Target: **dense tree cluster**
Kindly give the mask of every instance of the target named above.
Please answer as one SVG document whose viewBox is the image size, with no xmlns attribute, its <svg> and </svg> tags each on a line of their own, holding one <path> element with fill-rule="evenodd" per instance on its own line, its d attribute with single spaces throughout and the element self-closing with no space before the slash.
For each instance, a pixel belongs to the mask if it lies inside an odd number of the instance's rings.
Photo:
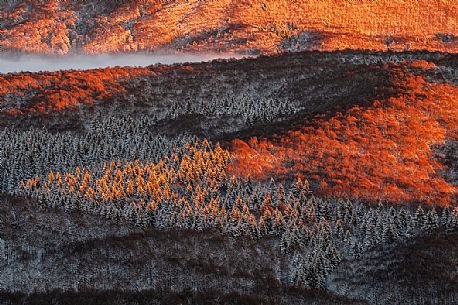
<svg viewBox="0 0 458 305">
<path fill-rule="evenodd" d="M 98 103 L 110 101 L 108 106 L 116 107 L 113 102 L 117 98 L 130 103 L 147 103 L 137 97 L 131 95 L 131 84 L 143 83 L 150 77 L 155 77 L 168 73 L 172 75 L 179 73 L 194 75 L 192 67 L 186 65 L 172 68 L 158 65 L 147 68 L 110 68 L 87 71 L 63 71 L 43 73 L 27 73 L 0 75 L 0 114 L 5 114 L 11 117 L 23 116 L 33 112 L 39 115 L 60 111 L 80 109 Z M 290 116 L 299 111 L 301 107 L 294 103 L 290 103 L 287 98 L 259 96 L 255 97 L 251 94 L 257 90 L 253 87 L 249 87 L 245 92 L 241 92 L 236 96 L 217 97 L 213 96 L 203 97 L 197 100 L 188 98 L 178 98 L 174 96 L 163 98 L 160 104 L 167 106 L 159 108 L 157 100 L 151 101 L 154 111 L 150 110 L 152 117 L 158 120 L 168 120 L 190 115 L 201 115 L 216 118 L 235 117 L 245 128 L 259 122 L 266 123 L 277 121 Z M 152 94 L 153 89 L 146 84 L 142 88 L 145 94 Z"/>
<path fill-rule="evenodd" d="M 250 96 L 243 95 L 236 98 L 224 98 L 222 99 L 214 98 L 207 100 L 200 100 L 197 102 L 188 100 L 182 101 L 170 101 L 171 108 L 162 116 L 175 119 L 185 115 L 194 114 L 214 117 L 219 118 L 223 118 L 228 116 L 240 118 L 245 127 L 249 127 L 256 123 L 266 123 L 279 121 L 299 111 L 300 107 L 288 102 L 287 100 L 282 100 L 270 98 L 266 99 L 256 99 Z"/>
<path fill-rule="evenodd" d="M 377 246 L 432 232 L 439 227 L 454 231 L 458 226 L 458 214 L 450 209 L 444 209 L 438 214 L 435 209 L 394 208 L 384 205 L 370 206 L 354 201 L 335 199 L 321 199 L 312 195 L 307 181 L 299 179 L 291 183 L 259 182 L 232 177 L 226 169 L 231 160 L 231 154 L 219 146 L 185 136 L 174 139 L 151 135 L 148 131 L 148 119 L 140 120 L 135 123 L 119 118 L 110 118 L 89 127 L 93 132 L 85 135 L 68 133 L 54 134 L 44 131 L 3 131 L 1 156 L 2 186 L 5 191 L 34 198 L 42 205 L 69 210 L 79 210 L 117 220 L 131 221 L 141 227 L 170 228 L 201 230 L 216 229 L 235 238 L 273 238 L 278 241 L 278 249 L 290 257 L 291 265 L 288 283 L 295 286 L 325 288 L 327 277 L 342 259 L 356 259 L 366 251 Z"/>
<path fill-rule="evenodd" d="M 414 2 L 381 0 L 376 2 L 349 2 L 342 5 L 332 0 L 290 1 L 280 0 L 252 0 L 248 1 L 222 0 L 204 1 L 200 0 L 172 1 L 150 0 L 120 1 L 86 1 L 80 2 L 51 0 L 30 2 L 13 0 L 2 0 L 0 4 L 0 45 L 15 50 L 66 54 L 78 48 L 90 53 L 125 52 L 171 48 L 192 50 L 257 51 L 268 53 L 287 50 L 292 51 L 307 49 L 331 50 L 340 49 L 404 50 L 409 49 L 446 50 L 456 51 L 456 30 L 451 12 L 456 11 L 456 3 L 450 0 L 432 3 L 426 0 Z"/>
<path fill-rule="evenodd" d="M 93 168 L 104 163 L 108 163 L 112 160 L 128 161 L 135 160 L 155 162 L 160 159 L 172 149 L 181 147 L 186 143 L 192 140 L 191 136 L 183 135 L 172 138 L 155 134 L 150 128 L 157 122 L 152 118 L 147 117 L 134 119 L 125 116 L 117 117 L 108 116 L 104 119 L 88 122 L 87 127 L 89 132 L 84 133 L 68 132 L 52 133 L 43 129 L 17 130 L 7 128 L 0 130 L 0 187 L 0 191 L 12 192 L 22 180 L 32 178 L 37 175 L 46 176 L 50 170 L 68 172 L 74 170 L 76 166 L 80 166 Z"/>
<path fill-rule="evenodd" d="M 343 258 L 357 259 L 367 251 L 377 246 L 431 233 L 440 227 L 452 232 L 458 228 L 458 213 L 446 208 L 439 215 L 434 208 L 425 211 L 420 205 L 417 210 L 384 206 L 371 207 L 357 202 L 334 199 L 324 200 L 311 195 L 307 182 L 298 179 L 285 190 L 286 185 L 282 183 L 257 183 L 227 177 L 225 170 L 230 154 L 217 146 L 214 150 L 205 142 L 188 144 L 186 149 L 179 154 L 173 153 L 157 163 L 130 163 L 112 162 L 95 171 L 78 168 L 72 173 L 50 172 L 47 177 L 30 179 L 24 182 L 18 193 L 36 198 L 40 204 L 69 210 L 76 209 L 104 216 L 111 219 L 122 219 L 133 222 L 142 227 L 152 226 L 159 229 L 175 228 L 199 230 L 217 229 L 234 237 L 244 236 L 256 239 L 270 236 L 279 240 L 279 249 L 291 257 L 291 264 L 289 284 L 304 287 L 326 288 L 326 278 Z"/>
<path fill-rule="evenodd" d="M 139 75 L 150 74 L 161 74 L 161 67 L 153 71 L 146 68 L 107 68 L 87 71 L 63 71 L 44 73 L 28 73 L 0 75 L 0 104 L 3 106 L 0 110 L 0 114 L 17 115 L 36 112 L 41 113 L 47 113 L 60 110 L 76 109 L 84 105 L 89 105 L 106 100 L 114 95 L 125 91 L 122 81 L 129 77 L 135 77 Z"/>
<path fill-rule="evenodd" d="M 434 65 L 427 62 L 392 65 L 398 95 L 364 106 L 352 106 L 344 113 L 317 116 L 304 127 L 270 139 L 235 140 L 230 151 L 202 139 L 172 131 L 166 136 L 157 130 L 161 124 L 186 122 L 186 116 L 232 119 L 230 132 L 255 124 L 279 121 L 307 108 L 311 113 L 317 106 L 300 89 L 294 98 L 305 102 L 300 105 L 281 95 L 292 83 L 291 79 L 263 84 L 253 82 L 239 90 L 234 85 L 227 95 L 217 99 L 218 90 L 207 95 L 204 86 L 192 86 L 205 80 L 211 85 L 212 74 L 203 74 L 202 79 L 194 79 L 195 66 L 182 66 L 175 69 L 164 67 L 125 70 L 116 68 L 90 72 L 59 72 L 48 74 L 12 74 L 0 77 L 2 109 L 17 109 L 18 119 L 33 111 L 41 111 L 43 105 L 49 119 L 63 119 L 50 110 L 73 108 L 112 98 L 115 93 L 123 93 L 123 104 L 103 105 L 82 113 L 81 128 L 70 132 L 48 129 L 7 127 L 0 130 L 0 191 L 33 199 L 43 206 L 81 211 L 120 221 L 129 221 L 143 228 L 204 230 L 219 231 L 232 237 L 269 240 L 291 263 L 286 282 L 293 286 L 326 288 L 328 277 L 342 260 L 357 260 L 372 249 L 431 233 L 438 229 L 455 232 L 458 227 L 458 211 L 452 207 L 440 209 L 408 206 L 372 205 L 341 198 L 356 197 L 378 201 L 381 197 L 401 203 L 417 200 L 434 204 L 450 204 L 457 188 L 440 174 L 447 169 L 434 158 L 432 146 L 456 140 L 457 90 L 453 84 L 433 84 L 407 71 L 418 69 L 434 70 Z M 177 79 L 188 82 L 187 88 L 196 99 L 169 97 Z M 0 258 L 9 261 L 13 254 L 9 244 L 0 239 Z M 173 75 L 163 81 L 161 92 L 152 89 L 157 83 L 150 81 L 163 71 Z M 58 89 L 63 95 L 78 96 L 77 103 L 54 103 Z M 315 186 L 342 199 L 316 197 L 310 192 Z M 301 81 L 308 82 L 317 75 L 297 74 Z M 123 81 L 131 73 L 142 77 L 131 79 L 132 85 Z M 262 90 L 269 92 L 261 97 L 248 93 Z M 146 104 L 143 108 L 126 107 L 137 102 Z M 236 70 L 217 75 L 224 79 Z M 357 60 L 348 54 L 343 60 Z M 271 177 L 287 178 L 276 182 Z M 32 99 L 33 94 L 44 100 Z M 135 87 L 138 96 L 131 95 Z M 76 111 L 63 114 L 77 115 Z M 291 182 L 295 173 L 299 177 Z"/>
<path fill-rule="evenodd" d="M 261 139 L 253 138 L 247 142 L 234 140 L 232 153 L 235 160 L 234 172 L 247 176 L 262 178 L 269 177 L 272 173 L 281 174 L 302 173 L 317 183 L 324 192 L 339 195 L 377 200 L 383 198 L 393 201 L 419 201 L 445 205 L 455 202 L 458 195 L 458 187 L 442 176 L 446 166 L 440 162 L 434 152 L 433 146 L 441 145 L 456 139 L 458 110 L 458 90 L 456 86 L 448 84 L 431 84 L 422 77 L 399 71 L 397 82 L 403 87 L 398 97 L 391 97 L 386 100 L 376 100 L 370 108 L 355 106 L 345 113 L 337 113 L 329 117 L 317 117 L 315 121 L 298 130 L 292 130 L 271 139 Z M 415 62 L 408 66 L 432 68 L 427 62 Z"/>
</svg>

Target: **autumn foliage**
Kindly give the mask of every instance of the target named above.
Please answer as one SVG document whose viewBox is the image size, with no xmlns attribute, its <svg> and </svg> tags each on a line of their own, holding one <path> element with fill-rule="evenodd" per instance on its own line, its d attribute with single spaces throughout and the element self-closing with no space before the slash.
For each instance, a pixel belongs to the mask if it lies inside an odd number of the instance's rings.
<svg viewBox="0 0 458 305">
<path fill-rule="evenodd" d="M 201 143 L 187 144 L 184 152 L 171 154 L 158 162 L 141 163 L 137 160 L 133 162 L 112 161 L 108 164 L 104 164 L 100 170 L 96 170 L 77 167 L 73 173 L 50 172 L 46 178 L 36 177 L 23 182 L 21 187 L 29 189 L 40 187 L 44 190 L 58 192 L 69 195 L 74 195 L 85 200 L 100 203 L 111 201 L 122 200 L 128 203 L 133 203 L 146 206 L 150 209 L 154 209 L 158 202 L 171 201 L 177 204 L 187 200 L 176 191 L 177 186 L 192 190 L 204 180 L 212 187 L 217 188 L 220 181 L 226 178 L 226 165 L 229 159 L 229 152 L 222 149 L 219 145 L 212 149 L 207 141 Z"/>
<path fill-rule="evenodd" d="M 228 166 L 231 174 L 258 179 L 277 177 L 303 176 L 311 181 L 322 194 L 353 197 L 374 200 L 385 199 L 391 201 L 417 201 L 444 204 L 452 203 L 456 198 L 458 191 L 456 186 L 443 177 L 447 168 L 435 152 L 436 148 L 458 138 L 457 123 L 458 111 L 457 86 L 446 83 L 431 83 L 423 76 L 438 69 L 434 63 L 422 60 L 388 65 L 382 68 L 389 70 L 393 89 L 389 97 L 376 99 L 362 106 L 353 106 L 345 111 L 325 113 L 304 121 L 301 128 L 291 127 L 289 131 L 270 138 L 252 138 L 248 141 L 234 140 L 231 146 L 232 163 Z M 113 68 L 101 70 L 11 74 L 0 76 L 0 112 L 9 115 L 23 115 L 33 112 L 48 113 L 54 111 L 77 108 L 85 105 L 109 100 L 112 95 L 125 92 L 124 80 L 131 80 L 136 76 L 152 76 L 182 70 L 186 73 L 195 73 L 195 67 L 181 66 L 176 67 L 126 68 Z"/>
<path fill-rule="evenodd" d="M 125 82 L 139 76 L 156 76 L 178 68 L 162 66 L 151 68 L 131 68 L 127 67 L 119 68 L 118 67 L 80 71 L 64 71 L 37 73 L 28 73 L 0 74 L 0 114 L 15 116 L 31 113 L 49 113 L 55 111 L 76 109 L 84 105 L 90 105 L 99 102 L 106 101 L 112 96 L 126 92 L 125 87 Z M 182 66 L 178 69 L 185 71 L 192 72 L 192 68 L 187 66 Z M 16 101 L 24 101 L 19 103 Z"/>
<path fill-rule="evenodd" d="M 458 194 L 458 187 L 447 182 L 441 175 L 446 168 L 434 155 L 434 146 L 442 145 L 449 139 L 458 139 L 458 88 L 450 84 L 428 83 L 423 76 L 416 76 L 406 71 L 404 67 L 432 67 L 424 62 L 415 62 L 411 64 L 402 64 L 394 69 L 398 73 L 394 81 L 401 90 L 398 96 L 391 97 L 385 100 L 375 100 L 370 108 L 355 106 L 344 113 L 319 116 L 312 120 L 305 122 L 305 127 L 268 139 L 252 138 L 248 141 L 235 140 L 232 144 L 232 155 L 234 159 L 231 171 L 242 176 L 263 179 L 273 176 L 299 174 L 304 175 L 317 182 L 320 191 L 324 194 L 346 196 L 374 200 L 384 199 L 397 202 L 404 201 L 416 201 L 440 204 L 452 203 Z"/>
<path fill-rule="evenodd" d="M 3 26 L 0 30 L 0 46 L 14 50 L 66 54 L 77 48 L 87 53 L 120 52 L 166 49 L 241 51 L 258 50 L 264 53 L 283 51 L 285 42 L 290 45 L 287 49 L 302 48 L 324 50 L 348 49 L 393 50 L 425 49 L 431 51 L 457 52 L 457 29 L 458 3 L 453 0 L 432 1 L 428 0 L 411 1 L 395 0 L 361 1 L 311 0 L 306 1 L 298 0 L 172 0 L 98 1 L 96 5 L 90 1 L 66 1 L 49 0 L 45 1 L 15 1 L 12 5 L 0 3 L 0 16 Z M 315 35 L 312 41 L 300 41 L 301 32 Z"/>
<path fill-rule="evenodd" d="M 110 214 L 120 210 L 130 211 L 146 211 L 153 215 L 158 211 L 169 211 L 170 216 L 176 214 L 176 219 L 168 220 L 186 227 L 189 220 L 192 227 L 200 227 L 204 224 L 222 227 L 228 222 L 240 224 L 240 228 L 248 228 L 262 235 L 270 228 L 284 225 L 284 217 L 294 216 L 292 208 L 286 205 L 283 187 L 277 197 L 284 203 L 274 206 L 272 197 L 270 193 L 263 194 L 264 201 L 258 203 L 253 210 L 249 203 L 260 195 L 249 194 L 243 199 L 239 196 L 232 198 L 230 190 L 238 189 L 240 181 L 235 178 L 227 176 L 227 165 L 230 161 L 230 153 L 219 146 L 212 147 L 207 140 L 187 144 L 182 148 L 155 163 L 151 162 L 142 163 L 138 161 L 129 162 L 113 161 L 97 169 L 75 167 L 75 171 L 63 173 L 50 171 L 47 177 L 36 177 L 22 181 L 20 187 L 24 194 L 41 198 L 64 200 L 66 208 L 72 209 L 77 207 L 83 210 L 100 209 L 109 217 L 118 217 Z M 299 180 L 294 184 L 299 194 L 308 195 L 308 185 Z M 136 218 L 137 223 L 142 225 L 144 220 Z"/>
</svg>

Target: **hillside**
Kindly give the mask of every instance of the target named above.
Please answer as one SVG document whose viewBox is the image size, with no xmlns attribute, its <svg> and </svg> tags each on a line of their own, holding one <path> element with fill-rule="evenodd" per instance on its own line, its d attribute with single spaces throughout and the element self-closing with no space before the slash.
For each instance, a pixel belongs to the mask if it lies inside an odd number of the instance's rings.
<svg viewBox="0 0 458 305">
<path fill-rule="evenodd" d="M 0 305 L 103 305 L 458 305 L 458 0 L 0 0 Z"/>
<path fill-rule="evenodd" d="M 0 50 L 65 54 L 74 52 L 95 53 L 168 50 L 242 52 L 247 53 L 273 53 L 287 51 L 359 49 L 374 50 L 420 50 L 458 52 L 458 3 L 453 0 L 430 1 L 426 0 L 413 1 L 393 0 L 365 1 L 313 0 L 308 1 L 292 0 L 190 0 L 186 1 L 176 0 L 165 1 L 159 0 L 104 0 L 100 1 L 48 0 L 34 1 L 0 0 Z"/>
<path fill-rule="evenodd" d="M 243 175 L 262 179 L 273 175 L 292 174 L 300 174 L 320 183 L 319 187 L 329 194 L 375 200 L 384 199 L 394 202 L 421 201 L 433 204 L 448 204 L 456 201 L 457 189 L 453 182 L 447 183 L 442 175 L 446 167 L 440 164 L 434 151 L 435 147 L 458 140 L 458 87 L 450 84 L 436 84 L 426 81 L 424 76 L 415 76 L 404 68 L 435 69 L 436 65 L 426 62 L 413 62 L 405 64 L 390 66 L 392 73 L 391 86 L 396 86 L 399 90 L 395 95 L 383 100 L 374 99 L 369 107 L 353 106 L 345 112 L 334 113 L 304 121 L 304 127 L 299 127 L 277 136 L 270 140 L 251 138 L 248 143 L 237 140 L 233 143 L 234 170 Z"/>
<path fill-rule="evenodd" d="M 216 60 L 211 62 L 73 71 L 0 74 L 0 304 L 9 304 L 271 304 L 328 304 L 395 305 L 456 304 L 457 296 L 458 164 L 458 103 L 457 54 L 419 52 L 307 51 L 238 60 Z"/>
<path fill-rule="evenodd" d="M 405 244 L 384 248 L 379 248 L 363 258 L 360 262 L 351 262 L 347 265 L 343 264 L 335 274 L 333 280 L 335 287 L 335 291 L 351 296 L 364 295 L 372 302 L 378 302 L 375 300 L 384 300 L 381 304 L 388 304 L 395 305 L 407 303 L 409 299 L 412 304 L 430 304 L 435 302 L 430 299 L 432 295 L 438 304 L 455 304 L 458 300 L 458 296 L 456 288 L 458 284 L 458 278 L 456 270 L 458 245 L 458 234 L 449 235 L 439 231 L 430 236 L 419 238 Z M 346 279 L 355 277 L 351 282 Z M 437 283 L 442 283 L 439 289 Z"/>
<path fill-rule="evenodd" d="M 320 53 L 312 52 L 237 61 L 215 61 L 210 63 L 140 68 L 109 68 L 101 70 L 11 74 L 0 76 L 0 123 L 5 126 L 36 127 L 44 126 L 51 131 L 91 132 L 93 122 L 123 116 L 123 125 L 132 120 L 148 125 L 151 132 L 172 136 L 187 132 L 216 141 L 221 141 L 231 154 L 232 163 L 228 165 L 228 172 L 237 176 L 267 181 L 271 177 L 288 180 L 298 176 L 308 179 L 312 184 L 312 188 L 323 195 L 334 195 L 373 201 L 386 200 L 393 202 L 419 202 L 444 205 L 456 203 L 457 183 L 456 145 L 457 141 L 457 80 L 453 72 L 456 67 L 456 57 L 451 55 L 419 53 L 388 54 L 378 53 Z"/>
<path fill-rule="evenodd" d="M 446 234 L 442 229 L 431 235 L 368 250 L 358 258 L 348 258 L 330 276 L 329 291 L 291 288 L 284 282 L 290 269 L 291 257 L 279 251 L 279 240 L 274 237 L 258 240 L 243 238 L 233 239 L 216 231 L 172 230 L 143 229 L 124 221 L 110 220 L 76 211 L 68 213 L 61 209 L 41 207 L 37 209 L 37 203 L 23 198 L 0 196 L 0 304 L 146 304 L 220 304 L 315 304 L 351 305 L 384 304 L 408 305 L 435 302 L 446 305 L 454 305 L 458 297 L 456 269 L 458 265 L 456 258 L 458 232 Z"/>
<path fill-rule="evenodd" d="M 0 242 L 0 304 L 9 304 L 8 300 L 20 304 L 21 299 L 30 304 L 47 303 L 54 299 L 66 304 L 143 304 L 180 304 L 185 301 L 195 304 L 206 304 L 221 300 L 222 304 L 302 304 L 306 300 L 318 304 L 366 304 L 362 301 L 356 301 L 320 291 L 294 290 L 279 282 L 277 273 L 288 270 L 287 261 L 278 256 L 274 240 L 255 241 L 247 239 L 233 240 L 215 231 L 197 232 L 189 230 L 173 230 L 165 232 L 160 230 L 144 230 L 129 223 L 110 220 L 77 212 L 67 213 L 58 209 L 41 208 L 37 211 L 35 203 L 25 199 L 0 196 L 0 222 L 4 229 Z M 2 291 L 21 291 L 17 293 L 2 293 Z M 265 293 L 268 287 L 271 293 Z M 28 297 L 25 295 L 36 292 Z"/>
</svg>

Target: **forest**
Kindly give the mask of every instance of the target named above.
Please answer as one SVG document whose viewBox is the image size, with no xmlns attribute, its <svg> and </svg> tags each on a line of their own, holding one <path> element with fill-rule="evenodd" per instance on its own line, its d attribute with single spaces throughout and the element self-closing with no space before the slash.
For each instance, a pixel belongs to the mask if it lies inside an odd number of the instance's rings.
<svg viewBox="0 0 458 305">
<path fill-rule="evenodd" d="M 458 299 L 456 267 L 456 238 L 458 233 L 457 180 L 457 98 L 456 55 L 420 52 L 396 53 L 333 52 L 327 53 L 306 52 L 232 61 L 226 60 L 169 66 L 157 65 L 144 68 L 110 68 L 98 70 L 0 74 L 0 225 L 0 300 L 22 300 L 30 294 L 39 299 L 86 298 L 93 301 L 105 294 L 131 300 L 150 294 L 152 299 L 176 298 L 176 303 L 221 295 L 221 301 L 230 304 L 231 298 L 250 304 L 300 304 L 305 300 L 319 304 L 455 304 Z M 397 280 L 383 278 L 386 272 L 399 272 Z M 367 277 L 375 281 L 372 287 L 363 282 Z M 426 263 L 438 269 L 421 268 Z M 126 278 L 126 274 L 136 274 L 136 278 Z M 261 294 L 271 288 L 272 295 Z M 121 263 L 128 257 L 132 264 Z"/>
<path fill-rule="evenodd" d="M 453 68 L 453 56 L 412 54 L 404 57 L 391 56 L 388 63 L 378 63 L 376 58 L 364 55 L 358 59 L 367 63 L 352 62 L 356 59 L 340 54 L 340 67 L 334 67 L 335 56 L 325 55 L 316 60 L 316 52 L 305 55 L 286 55 L 278 57 L 278 67 L 287 64 L 289 68 L 280 68 L 274 74 L 282 79 L 278 82 L 272 75 L 271 58 L 245 59 L 239 66 L 229 61 L 215 61 L 211 63 L 168 66 L 157 65 L 144 68 L 109 68 L 100 70 L 10 74 L 1 75 L 0 110 L 4 124 L 23 126 L 27 124 L 37 127 L 45 125 L 54 130 L 65 130 L 67 124 L 93 138 L 91 122 L 122 119 L 119 125 L 126 129 L 138 119 L 147 128 L 173 136 L 191 132 L 203 139 L 222 142 L 231 154 L 231 161 L 227 166 L 228 175 L 265 181 L 272 177 L 287 181 L 299 176 L 308 180 L 316 194 L 372 201 L 424 203 L 446 206 L 456 202 L 458 194 L 453 148 L 457 140 L 457 86 Z M 332 78 L 334 73 L 344 73 L 353 79 L 351 83 Z M 78 160 L 72 166 L 87 166 Z M 100 164 L 118 160 L 103 159 Z M 84 137 L 79 142 L 93 142 Z M 172 88 L 180 83 L 183 89 Z M 329 80 L 324 86 L 321 79 Z M 134 162 L 135 157 L 124 160 Z M 192 116 L 200 118 L 198 123 Z M 117 129 L 115 124 L 109 130 Z"/>
<path fill-rule="evenodd" d="M 360 1 L 312 0 L 307 1 L 293 0 L 199 0 L 175 1 L 153 0 L 117 1 L 105 0 L 94 3 L 90 1 L 55 0 L 35 1 L 1 0 L 0 5 L 0 51 L 64 54 L 79 52 L 90 53 L 102 53 L 171 50 L 236 52 L 269 54 L 286 51 L 362 49 L 376 51 L 394 50 L 399 51 L 424 50 L 457 53 L 457 26 L 458 4 L 453 0 L 431 1 L 426 0 L 412 1 L 392 0 Z"/>
<path fill-rule="evenodd" d="M 266 183 L 234 177 L 227 170 L 232 154 L 218 145 L 184 135 L 176 138 L 155 136 L 147 131 L 148 119 L 137 121 L 111 118 L 90 128 L 91 134 L 76 138 L 72 133 L 56 134 L 38 130 L 4 131 L 2 135 L 3 191 L 22 197 L 34 198 L 39 206 L 63 209 L 68 212 L 76 210 L 118 221 L 129 221 L 142 228 L 152 227 L 163 230 L 174 228 L 202 231 L 215 229 L 234 238 L 245 236 L 255 240 L 270 237 L 278 240 L 278 250 L 290 257 L 290 274 L 283 279 L 288 285 L 326 289 L 326 278 L 344 258 L 357 259 L 365 252 L 381 244 L 410 239 L 422 234 L 431 234 L 439 228 L 452 233 L 458 226 L 458 211 L 448 207 L 439 209 L 419 206 L 415 209 L 405 206 L 398 208 L 382 203 L 371 206 L 355 200 L 322 199 L 313 195 L 307 180 L 297 179 L 289 183 L 271 180 Z M 4 245 L 3 256 L 8 262 L 15 260 L 15 251 Z M 78 164 L 87 164 L 84 168 Z"/>
<path fill-rule="evenodd" d="M 438 162 L 431 147 L 450 141 L 457 141 L 458 95 L 457 86 L 445 84 L 432 85 L 427 83 L 423 77 L 401 73 L 396 80 L 404 88 L 398 97 L 392 97 L 386 100 L 375 100 L 371 108 L 365 109 L 358 106 L 352 107 L 344 114 L 338 113 L 332 117 L 319 118 L 308 126 L 301 129 L 288 131 L 286 135 L 271 140 L 252 138 L 247 143 L 236 139 L 233 144 L 235 163 L 234 170 L 246 176 L 264 177 L 275 174 L 299 173 L 316 180 L 320 188 L 328 194 L 341 195 L 345 194 L 353 197 L 376 200 L 384 199 L 394 202 L 422 201 L 440 205 L 446 205 L 457 201 L 457 187 L 443 178 L 444 165 Z M 422 95 L 419 101 L 418 94 Z"/>
<path fill-rule="evenodd" d="M 17 61 L 39 58 L 45 62 L 74 61 L 75 70 L 57 70 L 48 65 L 29 72 L 0 73 L 0 305 L 32 304 L 189 305 L 457 305 L 458 297 L 458 0 L 145 0 L 0 0 L 0 66 L 6 61 L 14 72 L 28 69 L 14 66 Z M 75 61 L 104 56 L 104 64 L 85 71 Z M 148 62 L 140 67 L 123 65 L 120 56 L 141 56 Z M 162 55 L 178 59 L 174 64 L 152 64 Z M 186 61 L 193 56 L 209 61 Z"/>
</svg>

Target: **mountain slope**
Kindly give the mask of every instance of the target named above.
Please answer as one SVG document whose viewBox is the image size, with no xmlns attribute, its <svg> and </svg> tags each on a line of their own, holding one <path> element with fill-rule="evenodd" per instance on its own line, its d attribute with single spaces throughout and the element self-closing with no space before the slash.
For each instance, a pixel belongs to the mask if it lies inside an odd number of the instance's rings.
<svg viewBox="0 0 458 305">
<path fill-rule="evenodd" d="M 454 183 L 444 180 L 443 174 L 448 168 L 440 163 L 434 148 L 458 141 L 458 87 L 447 84 L 438 84 L 427 82 L 423 76 L 415 76 L 408 70 L 417 67 L 422 70 L 435 69 L 435 65 L 427 62 L 415 62 L 392 66 L 392 82 L 398 86 L 399 92 L 385 100 L 374 99 L 372 105 L 366 108 L 355 106 L 343 113 L 339 112 L 304 121 L 303 126 L 291 129 L 287 132 L 266 140 L 253 138 L 247 143 L 238 140 L 234 141 L 233 157 L 235 160 L 234 171 L 243 175 L 262 179 L 273 175 L 290 174 L 301 174 L 320 183 L 320 187 L 328 194 L 376 200 L 388 200 L 394 202 L 419 201 L 434 204 L 447 204 L 455 202 L 458 194 L 458 189 Z"/>
<path fill-rule="evenodd" d="M 29 52 L 60 53 L 79 52 L 94 53 L 170 49 L 181 49 L 196 51 L 230 51 L 271 53 L 288 50 L 293 51 L 310 49 L 325 50 L 347 49 L 394 50 L 421 50 L 458 52 L 458 4 L 452 0 L 430 1 L 426 0 L 414 1 L 391 0 L 363 1 L 312 0 L 308 1 L 270 0 L 192 0 L 186 1 L 174 0 L 168 1 L 152 0 L 118 1 L 104 0 L 100 1 L 48 0 L 37 1 L 1 0 L 0 5 L 0 48 Z"/>
<path fill-rule="evenodd" d="M 231 150 L 233 163 L 229 169 L 232 174 L 261 180 L 273 178 L 288 179 L 300 174 L 312 182 L 312 186 L 325 194 L 372 200 L 404 201 L 446 205 L 455 203 L 457 194 L 456 171 L 457 113 L 457 80 L 453 73 L 456 63 L 456 55 L 421 53 L 328 53 L 306 52 L 238 61 L 216 61 L 209 63 L 141 68 L 114 68 L 99 70 L 44 73 L 23 73 L 0 76 L 0 124 L 12 127 L 44 126 L 53 131 L 65 130 L 91 132 L 91 122 L 105 120 L 107 115 L 124 116 L 139 122 L 146 117 L 154 122 L 149 128 L 158 134 L 172 135 L 188 132 L 222 142 Z"/>
<path fill-rule="evenodd" d="M 278 274 L 287 274 L 288 260 L 276 250 L 276 241 L 270 240 L 232 239 L 218 232 L 207 230 L 203 232 L 184 230 L 143 230 L 129 223 L 109 220 L 79 212 L 68 213 L 58 209 L 37 208 L 37 203 L 24 198 L 0 195 L 0 304 L 84 304 L 168 304 L 220 304 L 305 304 L 365 305 L 366 301 L 358 301 L 320 291 L 288 288 L 277 280 Z"/>
</svg>

